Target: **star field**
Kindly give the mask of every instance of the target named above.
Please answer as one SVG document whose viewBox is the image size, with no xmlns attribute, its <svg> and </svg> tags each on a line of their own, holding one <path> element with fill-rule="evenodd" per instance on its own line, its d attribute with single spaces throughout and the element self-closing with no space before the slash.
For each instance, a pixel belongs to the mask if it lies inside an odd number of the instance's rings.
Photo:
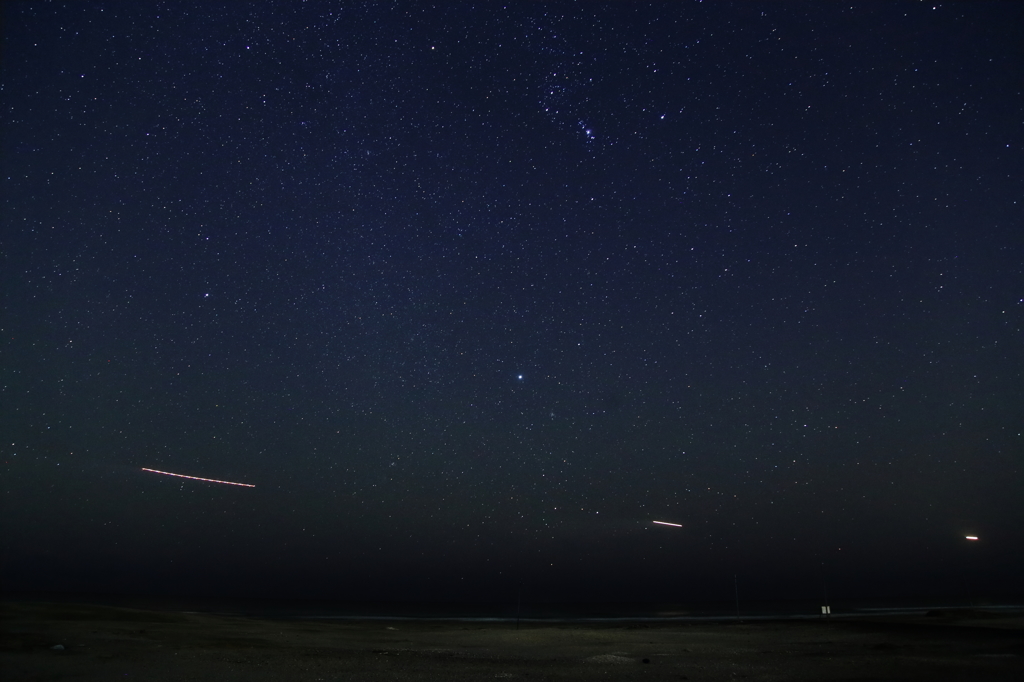
<svg viewBox="0 0 1024 682">
<path fill-rule="evenodd" d="M 343 598 L 472 599 L 512 594 L 520 583 L 550 598 L 730 599 L 734 571 L 754 598 L 806 597 L 826 564 L 839 595 L 960 595 L 966 570 L 1002 594 L 1013 592 L 1021 545 L 1024 438 L 1024 273 L 1021 7 L 1015 4 L 637 3 L 450 4 L 396 3 L 12 3 L 4 5 L 2 410 L 4 581 L 21 589 L 169 591 Z M 147 474 L 142 467 L 255 485 L 251 491 Z M 987 540 L 965 551 L 968 532 Z"/>
</svg>

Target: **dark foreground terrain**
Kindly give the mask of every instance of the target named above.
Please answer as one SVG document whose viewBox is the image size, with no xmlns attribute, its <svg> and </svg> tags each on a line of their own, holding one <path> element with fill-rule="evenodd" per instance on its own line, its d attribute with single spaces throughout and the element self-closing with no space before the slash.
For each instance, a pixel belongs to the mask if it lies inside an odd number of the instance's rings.
<svg viewBox="0 0 1024 682">
<path fill-rule="evenodd" d="M 954 612 L 917 617 L 739 624 L 528 625 L 516 632 L 514 625 L 393 621 L 336 622 L 264 620 L 178 612 L 37 603 L 5 603 L 0 644 L 0 677 L 7 682 L 27 680 L 346 680 L 739 680 L 1024 680 L 1024 618 L 975 612 Z"/>
</svg>

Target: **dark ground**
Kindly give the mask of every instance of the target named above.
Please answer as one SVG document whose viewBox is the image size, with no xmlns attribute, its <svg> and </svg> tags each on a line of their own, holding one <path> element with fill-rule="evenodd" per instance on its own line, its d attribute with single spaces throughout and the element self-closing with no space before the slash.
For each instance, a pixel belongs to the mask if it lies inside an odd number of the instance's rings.
<svg viewBox="0 0 1024 682">
<path fill-rule="evenodd" d="M 337 622 L 258 619 L 169 611 L 151 611 L 103 606 L 20 602 L 4 604 L 0 671 L 4 680 L 257 680 L 591 680 L 1024 680 L 1024 618 L 1019 614 L 998 614 L 981 611 L 951 611 L 921 616 L 743 623 L 574 625 L 529 624 L 516 631 L 514 624 L 405 621 L 353 621 Z"/>
</svg>

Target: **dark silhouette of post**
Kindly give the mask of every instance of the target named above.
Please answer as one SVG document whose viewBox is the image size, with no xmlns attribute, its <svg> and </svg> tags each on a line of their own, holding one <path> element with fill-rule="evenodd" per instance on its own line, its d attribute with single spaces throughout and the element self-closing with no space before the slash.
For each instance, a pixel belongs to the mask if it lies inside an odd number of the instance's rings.
<svg viewBox="0 0 1024 682">
<path fill-rule="evenodd" d="M 518 631 L 520 626 L 521 604 L 521 596 L 522 586 L 520 583 L 517 593 L 517 609 L 516 630 Z"/>
<path fill-rule="evenodd" d="M 738 621 L 740 617 L 739 603 L 738 590 L 738 574 L 734 573 L 734 588 L 735 598 L 736 620 Z"/>
<path fill-rule="evenodd" d="M 824 562 L 821 562 L 820 570 L 821 572 L 821 577 L 823 592 L 823 603 L 822 612 L 826 619 L 830 619 L 830 607 L 827 594 L 827 587 L 824 566 Z"/>
</svg>

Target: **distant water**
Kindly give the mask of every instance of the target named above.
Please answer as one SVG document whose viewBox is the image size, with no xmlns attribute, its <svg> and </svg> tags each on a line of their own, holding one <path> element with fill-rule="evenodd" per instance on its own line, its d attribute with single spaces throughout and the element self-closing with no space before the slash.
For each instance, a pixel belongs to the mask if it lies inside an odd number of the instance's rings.
<svg viewBox="0 0 1024 682">
<path fill-rule="evenodd" d="M 608 623 L 647 622 L 651 623 L 792 620 L 815 620 L 823 618 L 820 604 L 807 601 L 760 601 L 736 602 L 714 602 L 691 604 L 609 603 L 568 604 L 532 603 L 525 599 L 517 608 L 517 603 L 335 602 L 263 600 L 258 601 L 176 598 L 145 598 L 102 595 L 37 594 L 18 597 L 6 596 L 8 600 L 45 601 L 92 604 L 165 611 L 192 612 L 274 619 L 454 621 L 488 623 Z M 980 610 L 1024 614 L 1024 599 L 993 600 L 917 599 L 902 600 L 834 602 L 830 605 L 832 618 L 850 618 L 889 615 L 924 615 L 931 611 Z"/>
<path fill-rule="evenodd" d="M 515 605 L 501 604 L 484 605 L 418 604 L 348 604 L 319 607 L 308 604 L 267 608 L 266 604 L 254 610 L 242 609 L 228 612 L 249 616 L 292 619 L 449 621 L 491 623 L 588 623 L 645 622 L 656 623 L 716 621 L 816 620 L 823 618 L 820 605 L 794 601 L 741 603 L 738 612 L 735 604 L 715 603 L 692 605 L 660 604 L 523 604 L 518 614 Z M 930 612 L 977 609 L 981 610 L 1024 613 L 1024 603 L 977 603 L 932 600 L 902 602 L 831 604 L 831 617 L 861 617 L 887 615 L 923 615 Z"/>
</svg>

